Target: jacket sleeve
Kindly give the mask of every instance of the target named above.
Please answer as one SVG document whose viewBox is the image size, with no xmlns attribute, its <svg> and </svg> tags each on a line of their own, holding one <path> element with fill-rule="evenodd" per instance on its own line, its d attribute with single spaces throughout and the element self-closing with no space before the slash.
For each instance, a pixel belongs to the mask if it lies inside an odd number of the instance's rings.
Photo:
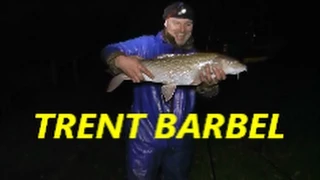
<svg viewBox="0 0 320 180">
<path fill-rule="evenodd" d="M 144 48 L 143 47 L 147 45 L 151 39 L 150 36 L 141 36 L 139 37 L 120 42 L 107 45 L 102 49 L 101 53 L 101 57 L 104 62 L 108 67 L 107 71 L 111 74 L 114 75 L 118 74 L 122 71 L 116 67 L 115 64 L 115 58 L 119 56 L 120 55 L 125 55 L 129 56 L 134 55 L 139 55 Z"/>
<path fill-rule="evenodd" d="M 209 85 L 205 83 L 203 83 L 198 86 L 197 85 L 196 92 L 199 94 L 203 97 L 207 98 L 211 98 L 218 95 L 219 91 L 219 85 L 217 84 Z"/>
</svg>

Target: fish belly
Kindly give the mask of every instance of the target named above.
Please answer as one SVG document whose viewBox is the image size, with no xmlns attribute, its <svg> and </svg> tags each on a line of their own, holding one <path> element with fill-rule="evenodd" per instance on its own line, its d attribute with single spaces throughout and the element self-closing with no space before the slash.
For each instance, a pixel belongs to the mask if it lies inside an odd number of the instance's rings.
<svg viewBox="0 0 320 180">
<path fill-rule="evenodd" d="M 169 72 L 169 71 L 156 72 L 152 71 L 152 72 L 154 75 L 154 79 L 149 78 L 147 75 L 143 74 L 145 81 L 157 83 L 167 84 L 184 85 L 191 85 L 194 81 L 196 76 L 196 72 L 184 72 L 178 71 L 172 72 L 174 71 Z"/>
</svg>

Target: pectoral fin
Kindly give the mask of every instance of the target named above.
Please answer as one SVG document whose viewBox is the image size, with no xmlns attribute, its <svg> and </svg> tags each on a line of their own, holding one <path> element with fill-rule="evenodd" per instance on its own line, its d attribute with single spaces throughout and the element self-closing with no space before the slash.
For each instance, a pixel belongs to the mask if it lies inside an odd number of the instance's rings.
<svg viewBox="0 0 320 180">
<path fill-rule="evenodd" d="M 111 92 L 115 89 L 125 80 L 127 80 L 131 79 L 124 74 L 120 74 L 112 78 L 107 89 L 107 92 Z"/>
<path fill-rule="evenodd" d="M 164 97 L 165 101 L 169 101 L 173 96 L 175 92 L 176 88 L 176 85 L 174 84 L 165 84 L 167 85 L 163 85 L 161 88 L 162 93 Z"/>
</svg>

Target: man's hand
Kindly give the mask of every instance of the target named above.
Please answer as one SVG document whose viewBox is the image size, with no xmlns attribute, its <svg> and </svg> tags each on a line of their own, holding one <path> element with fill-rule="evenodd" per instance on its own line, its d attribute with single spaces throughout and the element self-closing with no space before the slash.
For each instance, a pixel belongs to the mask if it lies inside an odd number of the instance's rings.
<svg viewBox="0 0 320 180">
<path fill-rule="evenodd" d="M 200 79 L 203 83 L 204 82 L 209 85 L 216 84 L 220 81 L 226 79 L 226 75 L 222 69 L 218 67 L 215 67 L 211 65 L 206 65 L 202 70 L 200 74 Z M 216 77 L 212 78 L 211 74 L 215 74 L 215 76 Z"/>
<path fill-rule="evenodd" d="M 142 73 L 146 74 L 148 76 L 152 79 L 154 78 L 153 74 L 139 62 L 141 58 L 136 56 L 126 56 L 120 55 L 122 56 L 118 56 L 115 60 L 115 63 L 116 67 L 120 69 L 130 78 L 131 78 L 134 83 L 138 83 L 144 79 L 142 75 Z"/>
</svg>

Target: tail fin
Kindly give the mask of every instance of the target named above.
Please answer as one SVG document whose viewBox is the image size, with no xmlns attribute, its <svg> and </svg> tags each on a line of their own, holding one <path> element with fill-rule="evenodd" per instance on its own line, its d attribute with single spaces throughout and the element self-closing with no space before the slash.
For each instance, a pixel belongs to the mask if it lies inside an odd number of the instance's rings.
<svg viewBox="0 0 320 180">
<path fill-rule="evenodd" d="M 111 92 L 119 86 L 120 86 L 120 85 L 124 80 L 128 79 L 124 74 L 120 74 L 112 78 L 107 89 L 107 92 Z"/>
</svg>

